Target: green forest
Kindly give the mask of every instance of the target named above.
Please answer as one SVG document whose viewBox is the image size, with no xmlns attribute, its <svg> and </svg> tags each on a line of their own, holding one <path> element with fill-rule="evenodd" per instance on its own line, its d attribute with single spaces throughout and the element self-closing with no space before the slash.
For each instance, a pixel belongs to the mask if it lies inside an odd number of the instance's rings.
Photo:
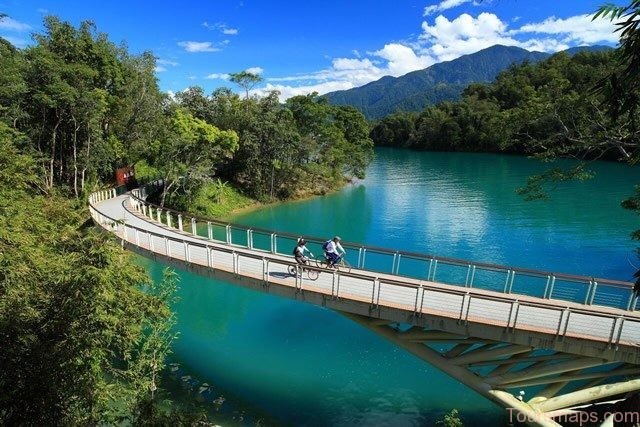
<svg viewBox="0 0 640 427">
<path fill-rule="evenodd" d="M 152 53 L 131 54 L 125 45 L 115 45 L 89 21 L 76 27 L 51 16 L 45 18 L 43 34 L 35 34 L 32 46 L 19 50 L 0 37 L 0 338 L 3 344 L 0 353 L 0 424 L 41 424 L 159 423 L 184 417 L 185 423 L 199 419 L 200 412 L 178 408 L 162 390 L 160 378 L 173 338 L 174 316 L 170 309 L 177 284 L 175 275 L 167 271 L 161 284 L 152 282 L 143 268 L 110 237 L 97 231 L 89 217 L 86 201 L 90 192 L 113 185 L 116 168 L 134 165 L 139 180 L 165 179 L 160 202 L 178 208 L 209 213 L 226 197 L 232 205 L 249 200 L 270 201 L 332 191 L 354 177 L 362 177 L 374 153 L 366 119 L 352 107 L 333 107 L 314 95 L 295 97 L 281 104 L 276 93 L 260 98 L 249 95 L 249 89 L 260 77 L 246 72 L 235 73 L 231 81 L 246 91 L 243 97 L 223 88 L 208 96 L 198 87 L 191 88 L 173 98 L 160 91 L 155 74 L 156 59 Z"/>
<path fill-rule="evenodd" d="M 174 208 L 209 214 L 227 198 L 234 205 L 252 200 L 276 201 L 336 190 L 353 178 L 361 178 L 373 156 L 373 144 L 429 150 L 501 151 L 536 155 L 545 159 L 563 156 L 618 159 L 634 164 L 638 161 L 640 82 L 640 0 L 633 0 L 628 7 L 603 7 L 601 15 L 623 17 L 620 47 L 611 53 L 583 53 L 571 57 L 559 54 L 537 65 L 521 64 L 501 74 L 494 83 L 467 87 L 461 100 L 428 107 L 420 114 L 396 113 L 370 126 L 360 112 L 349 106 L 333 106 L 315 94 L 294 97 L 281 104 L 276 92 L 262 98 L 249 94 L 261 77 L 245 72 L 232 73 L 230 81 L 240 89 L 240 95 L 225 87 L 210 94 L 195 86 L 172 97 L 160 91 L 155 75 L 156 59 L 152 53 L 131 54 L 125 44 L 117 45 L 88 21 L 76 27 L 49 15 L 30 46 L 19 50 L 0 37 L 0 342 L 0 424 L 38 425 L 194 423 L 205 415 L 172 403 L 160 380 L 174 336 L 174 315 L 170 309 L 178 285 L 175 274 L 167 270 L 161 283 L 155 283 L 114 238 L 98 231 L 91 221 L 86 200 L 92 191 L 113 186 L 115 168 L 134 165 L 139 180 L 165 179 L 159 202 Z M 535 194 L 543 181 L 582 177 L 581 170 L 557 172 L 530 182 Z M 624 203 L 630 208 L 640 210 L 640 194 Z"/>
<path fill-rule="evenodd" d="M 607 93 L 597 89 L 598 83 L 619 69 L 616 51 L 582 52 L 572 56 L 565 53 L 559 53 L 542 62 L 513 65 L 490 84 L 472 84 L 465 89 L 461 100 L 457 102 L 445 102 L 428 107 L 419 113 L 397 112 L 379 121 L 372 127 L 371 135 L 376 145 L 403 147 L 422 150 L 496 152 L 551 156 L 573 156 L 589 159 L 600 158 L 628 160 L 633 156 L 637 142 L 638 112 L 629 110 L 617 116 L 611 115 L 605 104 Z"/>
</svg>

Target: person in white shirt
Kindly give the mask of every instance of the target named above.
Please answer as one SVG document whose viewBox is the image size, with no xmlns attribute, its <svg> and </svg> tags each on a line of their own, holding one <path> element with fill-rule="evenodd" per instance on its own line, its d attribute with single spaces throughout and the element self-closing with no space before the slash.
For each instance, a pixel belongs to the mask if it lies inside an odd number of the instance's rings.
<svg viewBox="0 0 640 427">
<path fill-rule="evenodd" d="M 295 259 L 298 263 L 303 265 L 308 263 L 308 257 L 305 256 L 305 252 L 309 254 L 312 258 L 313 256 L 310 250 L 306 246 L 306 242 L 304 238 L 299 238 L 293 252 Z"/>
<path fill-rule="evenodd" d="M 341 239 L 339 236 L 335 236 L 333 239 L 326 241 L 323 245 L 324 254 L 328 261 L 328 266 L 331 267 L 340 262 L 341 258 L 345 255 L 346 252 L 343 248 L 340 243 Z"/>
</svg>

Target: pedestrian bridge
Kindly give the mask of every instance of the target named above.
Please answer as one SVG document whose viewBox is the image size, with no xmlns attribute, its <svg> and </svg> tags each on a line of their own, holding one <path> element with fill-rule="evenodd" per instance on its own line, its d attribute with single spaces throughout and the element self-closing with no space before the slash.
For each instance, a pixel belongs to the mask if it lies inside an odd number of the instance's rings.
<svg viewBox="0 0 640 427">
<path fill-rule="evenodd" d="M 90 212 L 96 224 L 117 236 L 124 247 L 169 265 L 250 288 L 326 307 L 338 311 L 379 334 L 470 387 L 531 425 L 559 426 L 563 420 L 592 409 L 584 406 L 605 401 L 611 404 L 640 389 L 640 313 L 635 311 L 638 301 L 629 282 L 546 272 L 413 253 L 348 243 L 343 244 L 354 269 L 348 272 L 308 267 L 320 272 L 316 280 L 311 280 L 297 265 L 290 254 L 298 236 L 210 220 L 159 207 L 146 201 L 146 196 L 157 189 L 157 183 L 122 195 L 118 189 L 99 191 L 90 196 Z M 321 253 L 321 240 L 305 236 L 312 252 Z M 300 274 L 288 274 L 289 266 L 295 266 Z M 611 415 L 604 425 L 614 421 Z"/>
</svg>

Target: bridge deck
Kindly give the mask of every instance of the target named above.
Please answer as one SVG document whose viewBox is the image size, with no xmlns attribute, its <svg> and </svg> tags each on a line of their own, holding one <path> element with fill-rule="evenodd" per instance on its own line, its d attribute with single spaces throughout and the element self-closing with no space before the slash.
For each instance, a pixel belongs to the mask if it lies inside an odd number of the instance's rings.
<svg viewBox="0 0 640 427">
<path fill-rule="evenodd" d="M 407 313 L 407 318 L 414 316 L 450 319 L 460 324 L 477 324 L 500 328 L 503 332 L 522 331 L 546 335 L 549 342 L 567 339 L 575 339 L 608 348 L 613 352 L 625 347 L 627 354 L 624 360 L 640 362 L 640 315 L 635 312 L 608 307 L 504 293 L 452 285 L 382 273 L 355 269 L 350 273 L 322 270 L 317 280 L 311 281 L 303 274 L 301 278 L 291 275 L 286 271 L 294 262 L 292 257 L 213 241 L 173 229 L 145 217 L 131 206 L 128 194 L 117 197 L 93 203 L 92 214 L 97 222 L 131 244 L 150 252 L 166 257 L 180 264 L 199 266 L 257 281 L 291 288 L 298 292 L 307 292 L 322 295 L 324 299 L 335 299 L 365 304 L 372 309 L 396 309 Z M 124 224 L 114 224 L 113 220 L 124 220 Z"/>
</svg>

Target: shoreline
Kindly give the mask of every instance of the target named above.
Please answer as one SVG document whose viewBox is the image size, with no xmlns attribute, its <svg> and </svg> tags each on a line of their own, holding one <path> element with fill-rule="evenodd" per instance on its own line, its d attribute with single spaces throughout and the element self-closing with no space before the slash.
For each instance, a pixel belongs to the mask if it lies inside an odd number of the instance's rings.
<svg viewBox="0 0 640 427">
<path fill-rule="evenodd" d="M 288 203 L 294 203 L 306 201 L 315 198 L 330 195 L 342 190 L 349 185 L 353 185 L 361 180 L 353 179 L 355 180 L 347 180 L 341 185 L 329 191 L 322 193 L 309 193 L 285 200 L 278 200 L 270 202 L 262 202 L 255 200 L 248 205 L 232 209 L 228 214 L 215 218 L 220 221 L 233 223 L 237 217 L 253 212 L 260 209 L 271 207 Z"/>
</svg>

